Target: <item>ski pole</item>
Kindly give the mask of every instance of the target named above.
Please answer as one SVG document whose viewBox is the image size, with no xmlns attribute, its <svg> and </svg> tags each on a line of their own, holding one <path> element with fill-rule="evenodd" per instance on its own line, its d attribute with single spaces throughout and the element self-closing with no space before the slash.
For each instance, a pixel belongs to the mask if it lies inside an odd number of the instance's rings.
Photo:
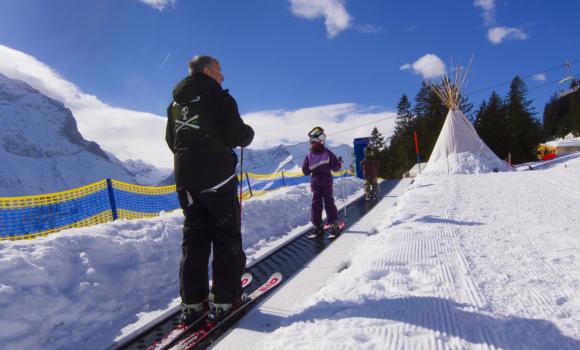
<svg viewBox="0 0 580 350">
<path fill-rule="evenodd" d="M 341 184 L 343 195 L 343 200 L 344 212 L 344 216 L 347 217 L 347 205 L 345 193 L 344 182 L 344 170 L 341 174 Z"/>
<path fill-rule="evenodd" d="M 242 212 L 243 192 L 243 166 L 243 152 L 244 148 L 242 147 L 241 146 L 240 157 L 240 176 L 239 187 L 240 207 L 240 221 L 241 223 L 242 216 Z"/>
</svg>

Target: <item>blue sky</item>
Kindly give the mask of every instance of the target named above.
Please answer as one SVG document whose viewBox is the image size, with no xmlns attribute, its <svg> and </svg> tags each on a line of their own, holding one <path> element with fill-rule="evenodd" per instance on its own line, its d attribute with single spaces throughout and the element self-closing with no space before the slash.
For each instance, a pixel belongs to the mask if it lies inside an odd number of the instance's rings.
<svg viewBox="0 0 580 350">
<path fill-rule="evenodd" d="M 441 1 L 333 0 L 81 0 L 1 0 L 0 5 L 0 44 L 33 57 L 86 94 L 93 95 L 108 106 L 163 116 L 173 85 L 186 74 L 186 63 L 195 54 L 210 54 L 220 59 L 225 77 L 224 85 L 237 100 L 242 113 L 288 112 L 346 104 L 354 105 L 353 113 L 375 113 L 393 111 L 401 95 L 406 92 L 413 99 L 424 77 L 442 64 L 465 63 L 474 55 L 473 69 L 466 91 L 473 91 L 509 81 L 517 74 L 527 75 L 558 66 L 568 59 L 580 60 L 578 16 L 580 12 L 580 2 L 573 0 L 558 1 L 558 5 L 540 0 L 445 0 Z M 547 98 L 558 90 L 558 83 L 530 91 L 540 115 Z M 530 89 L 563 78 L 565 69 L 557 69 L 526 81 Z M 469 97 L 476 106 L 491 94 L 489 90 Z M 497 88 L 503 96 L 508 86 Z M 578 72 L 580 64 L 579 60 L 573 69 Z"/>
</svg>

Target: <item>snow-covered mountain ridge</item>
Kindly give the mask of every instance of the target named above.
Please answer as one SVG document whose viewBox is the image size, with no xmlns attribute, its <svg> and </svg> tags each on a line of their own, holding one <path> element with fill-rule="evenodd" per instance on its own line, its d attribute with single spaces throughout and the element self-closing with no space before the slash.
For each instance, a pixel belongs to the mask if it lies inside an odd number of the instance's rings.
<svg viewBox="0 0 580 350">
<path fill-rule="evenodd" d="M 61 103 L 42 94 L 22 81 L 12 79 L 0 74 L 0 149 L 0 197 L 17 196 L 55 192 L 70 189 L 109 177 L 128 182 L 136 183 L 135 176 L 122 166 L 113 162 L 97 143 L 85 140 L 77 129 L 77 124 L 72 112 Z"/>
<path fill-rule="evenodd" d="M 169 185 L 174 184 L 172 169 L 161 169 L 137 159 L 120 160 L 115 155 L 105 151 L 95 142 L 85 140 L 78 130 L 76 121 L 71 111 L 60 102 L 46 96 L 22 81 L 12 79 L 0 74 L 0 121 L 3 126 L 0 132 L 0 197 L 42 194 L 67 190 L 107 178 L 145 185 Z M 281 171 L 300 171 L 303 160 L 308 152 L 308 142 L 295 145 L 282 145 L 266 149 L 245 149 L 243 171 L 265 174 Z M 327 145 L 333 152 L 344 159 L 347 169 L 352 163 L 352 147 L 345 145 Z"/>
</svg>

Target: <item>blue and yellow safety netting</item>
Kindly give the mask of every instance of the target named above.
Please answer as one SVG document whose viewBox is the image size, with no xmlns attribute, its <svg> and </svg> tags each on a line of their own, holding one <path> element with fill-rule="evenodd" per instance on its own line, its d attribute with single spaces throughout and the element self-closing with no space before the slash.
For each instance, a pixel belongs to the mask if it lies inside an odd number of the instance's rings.
<svg viewBox="0 0 580 350">
<path fill-rule="evenodd" d="M 175 185 L 159 187 L 149 186 L 142 186 L 130 184 L 115 180 L 111 180 L 112 184 L 118 217 L 120 219 L 132 219 L 158 216 L 160 212 L 174 210 L 179 208 Z"/>
<path fill-rule="evenodd" d="M 42 236 L 68 228 L 86 226 L 107 222 L 112 220 L 109 197 L 106 180 L 102 180 L 91 184 L 70 190 L 61 192 L 41 195 L 17 197 L 0 198 L 0 240 L 11 239 L 24 239 Z"/>
<path fill-rule="evenodd" d="M 175 186 L 138 186 L 115 180 L 102 180 L 85 186 L 61 192 L 30 196 L 0 198 L 0 240 L 30 239 L 70 228 L 88 226 L 112 221 L 116 219 L 132 219 L 157 216 L 160 212 L 176 210 L 179 206 Z M 244 199 L 262 195 L 285 186 L 292 186 L 308 182 L 310 178 L 299 172 L 281 172 L 269 174 L 244 173 L 239 179 L 242 183 Z M 354 175 L 349 169 L 332 174 L 336 178 Z"/>
<path fill-rule="evenodd" d="M 293 186 L 309 182 L 311 176 L 306 176 L 301 172 L 291 172 L 282 171 L 270 174 L 259 174 L 247 172 L 237 178 L 242 182 L 243 190 L 243 198 L 245 199 L 266 194 L 268 192 L 287 186 Z M 339 172 L 332 172 L 334 178 L 346 177 L 353 176 L 353 171 L 346 169 Z"/>
</svg>

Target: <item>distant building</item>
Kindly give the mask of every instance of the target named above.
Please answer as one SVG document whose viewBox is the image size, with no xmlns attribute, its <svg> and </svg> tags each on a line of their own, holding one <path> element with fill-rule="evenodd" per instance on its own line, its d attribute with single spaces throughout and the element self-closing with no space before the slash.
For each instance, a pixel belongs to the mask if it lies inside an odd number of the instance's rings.
<svg viewBox="0 0 580 350">
<path fill-rule="evenodd" d="M 555 153 L 559 156 L 572 153 L 580 152 L 580 137 L 577 137 L 570 133 L 563 138 L 558 139 L 545 143 L 546 146 L 551 147 L 555 149 Z"/>
</svg>

